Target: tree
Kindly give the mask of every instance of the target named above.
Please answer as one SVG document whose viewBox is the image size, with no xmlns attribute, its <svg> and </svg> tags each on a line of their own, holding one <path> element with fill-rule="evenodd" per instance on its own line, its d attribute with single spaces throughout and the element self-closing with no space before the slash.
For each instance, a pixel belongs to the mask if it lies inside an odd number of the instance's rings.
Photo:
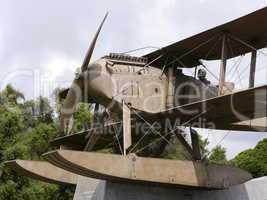
<svg viewBox="0 0 267 200">
<path fill-rule="evenodd" d="M 1 92 L 0 97 L 1 95 L 1 104 L 18 104 L 19 100 L 22 99 L 24 100 L 25 98 L 23 94 L 19 91 L 15 89 L 9 84 L 8 84 L 5 89 Z"/>
<path fill-rule="evenodd" d="M 76 113 L 75 111 L 73 118 L 74 116 L 74 124 L 73 131 L 75 132 L 84 130 L 84 124 L 87 123 L 87 125 L 90 125 L 92 121 L 92 115 L 90 109 L 90 105 L 85 103 L 79 103 L 77 106 L 77 108 Z"/>
<path fill-rule="evenodd" d="M 6 146 L 11 144 L 14 140 L 16 136 L 16 134 L 24 129 L 24 128 L 21 117 L 20 112 L 12 112 L 8 111 L 5 107 L 0 106 L 0 149 L 2 149 L 3 150 Z"/>
<path fill-rule="evenodd" d="M 187 151 L 176 137 L 172 137 L 170 140 L 169 144 L 166 147 L 164 151 L 161 156 L 162 157 L 166 159 L 177 160 L 190 160 L 191 158 L 191 156 L 188 151 Z"/>
<path fill-rule="evenodd" d="M 257 177 L 266 176 L 267 174 L 267 139 L 264 139 L 258 143 L 254 149 L 249 149 L 237 155 L 232 161 L 234 164 L 236 166 L 248 171 L 249 172 L 254 176 L 252 177 Z"/>
<path fill-rule="evenodd" d="M 48 99 L 44 97 L 40 96 L 35 102 L 34 107 L 34 115 L 38 117 L 38 121 L 42 122 L 43 123 L 52 123 L 53 121 L 53 111 L 52 107 L 51 107 Z"/>
<path fill-rule="evenodd" d="M 167 159 L 180 160 L 191 160 L 192 158 L 192 157 L 188 151 L 186 149 L 180 142 L 176 137 L 172 137 L 169 144 L 166 148 L 161 156 L 162 157 Z M 198 135 L 199 137 L 199 143 L 201 154 L 205 157 L 208 153 L 208 147 L 209 143 L 208 139 L 202 139 L 204 138 L 200 135 Z"/>
<path fill-rule="evenodd" d="M 208 148 L 209 142 L 207 138 L 203 139 L 203 138 L 200 134 L 199 137 L 199 141 L 200 149 L 201 153 L 204 158 L 206 157 L 209 151 Z"/>
<path fill-rule="evenodd" d="M 228 164 L 228 162 L 226 156 L 226 149 L 219 145 L 212 149 L 212 150 L 208 160 L 209 160 L 210 163 L 217 164 Z"/>
<path fill-rule="evenodd" d="M 17 98 L 21 98 L 24 94 L 19 94 L 12 86 L 8 85 L 0 94 L 0 163 L 0 200 L 50 200 L 58 199 L 59 200 L 67 200 L 73 198 L 73 187 L 64 187 L 40 182 L 20 175 L 8 168 L 4 167 L 3 162 L 14 159 L 42 160 L 41 155 L 51 149 L 49 142 L 52 138 L 56 137 L 58 126 L 53 118 L 53 111 L 47 99 L 41 97 L 36 100 L 19 102 Z"/>
</svg>

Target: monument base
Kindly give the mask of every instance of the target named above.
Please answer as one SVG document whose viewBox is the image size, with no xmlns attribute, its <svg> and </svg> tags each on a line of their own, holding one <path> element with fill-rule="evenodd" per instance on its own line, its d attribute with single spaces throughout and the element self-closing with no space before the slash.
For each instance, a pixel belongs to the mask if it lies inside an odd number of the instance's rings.
<svg viewBox="0 0 267 200">
<path fill-rule="evenodd" d="M 226 190 L 215 190 L 211 191 L 193 190 L 187 190 L 175 188 L 168 188 L 151 186 L 147 186 L 135 184 L 118 183 L 114 183 L 106 181 L 101 181 L 89 179 L 80 176 L 77 186 L 75 194 L 74 200 L 137 200 L 267 200 L 267 177 L 252 180 L 244 184 L 232 187 Z"/>
</svg>

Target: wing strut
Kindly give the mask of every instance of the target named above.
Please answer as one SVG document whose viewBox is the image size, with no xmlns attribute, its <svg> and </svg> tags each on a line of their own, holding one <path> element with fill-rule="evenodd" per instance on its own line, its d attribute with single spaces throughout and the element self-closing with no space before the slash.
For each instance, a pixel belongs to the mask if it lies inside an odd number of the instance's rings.
<svg viewBox="0 0 267 200">
<path fill-rule="evenodd" d="M 218 94 L 219 96 L 223 94 L 223 90 L 225 83 L 226 70 L 227 60 L 227 36 L 225 33 L 222 37 L 222 42 L 221 59 L 220 73 L 219 80 L 219 94 Z"/>
<path fill-rule="evenodd" d="M 127 153 L 127 149 L 132 145 L 131 128 L 131 115 L 130 108 L 125 104 L 127 103 L 123 102 L 123 152 L 125 156 Z"/>
<path fill-rule="evenodd" d="M 251 54 L 251 62 L 250 69 L 249 84 L 249 88 L 253 88 L 255 84 L 255 75 L 256 67 L 257 55 L 257 51 L 255 50 L 253 50 Z"/>
</svg>

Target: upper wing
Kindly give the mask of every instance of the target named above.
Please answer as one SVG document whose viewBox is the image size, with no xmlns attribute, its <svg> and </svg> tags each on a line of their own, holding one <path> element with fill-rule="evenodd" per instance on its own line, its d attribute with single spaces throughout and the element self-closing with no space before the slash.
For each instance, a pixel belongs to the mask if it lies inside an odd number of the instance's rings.
<svg viewBox="0 0 267 200">
<path fill-rule="evenodd" d="M 265 23 L 267 20 L 267 7 L 250 14 L 233 21 L 209 30 L 175 43 L 146 55 L 143 57 L 147 57 L 150 62 L 162 55 L 162 57 L 153 62 L 153 66 L 159 67 L 164 66 L 165 61 L 171 62 L 176 59 L 186 54 L 186 56 L 182 57 L 179 64 L 182 67 L 186 67 L 190 68 L 199 65 L 199 59 L 210 60 L 215 60 L 221 58 L 221 46 L 220 39 L 219 35 L 226 32 L 235 36 L 247 43 L 258 49 L 264 48 L 267 43 L 267 23 Z M 251 48 L 248 47 L 238 42 L 231 40 L 228 44 L 230 52 L 228 56 L 230 58 L 238 56 L 246 53 L 251 52 Z M 202 47 L 200 48 L 196 48 L 197 47 Z M 195 50 L 191 52 L 191 50 Z"/>
<path fill-rule="evenodd" d="M 233 124 L 237 122 L 245 121 L 258 118 L 262 118 L 267 117 L 267 85 L 259 87 L 241 91 L 234 93 L 201 101 L 184 105 L 162 112 L 154 114 L 152 113 L 142 112 L 138 113 L 148 121 L 153 122 L 158 121 L 169 120 L 173 121 L 178 119 L 182 125 L 204 128 L 208 128 L 223 129 L 228 130 L 232 128 L 234 130 L 238 130 L 238 127 L 242 127 L 242 130 L 250 130 L 249 125 L 247 124 Z M 216 127 L 208 127 L 213 125 Z"/>
</svg>

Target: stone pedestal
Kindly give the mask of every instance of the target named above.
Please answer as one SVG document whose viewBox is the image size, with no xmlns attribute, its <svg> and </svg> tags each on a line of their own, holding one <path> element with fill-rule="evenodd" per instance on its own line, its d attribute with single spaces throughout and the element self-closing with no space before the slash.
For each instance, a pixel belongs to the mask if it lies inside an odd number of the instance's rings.
<svg viewBox="0 0 267 200">
<path fill-rule="evenodd" d="M 169 188 L 150 186 L 139 185 L 135 184 L 119 183 L 115 183 L 104 181 L 99 181 L 80 177 L 76 190 L 76 192 L 74 200 L 267 200 L 267 177 L 252 180 L 244 184 L 237 186 L 232 187 L 226 190 L 211 191 L 191 190 L 186 190 L 174 188 Z"/>
</svg>

